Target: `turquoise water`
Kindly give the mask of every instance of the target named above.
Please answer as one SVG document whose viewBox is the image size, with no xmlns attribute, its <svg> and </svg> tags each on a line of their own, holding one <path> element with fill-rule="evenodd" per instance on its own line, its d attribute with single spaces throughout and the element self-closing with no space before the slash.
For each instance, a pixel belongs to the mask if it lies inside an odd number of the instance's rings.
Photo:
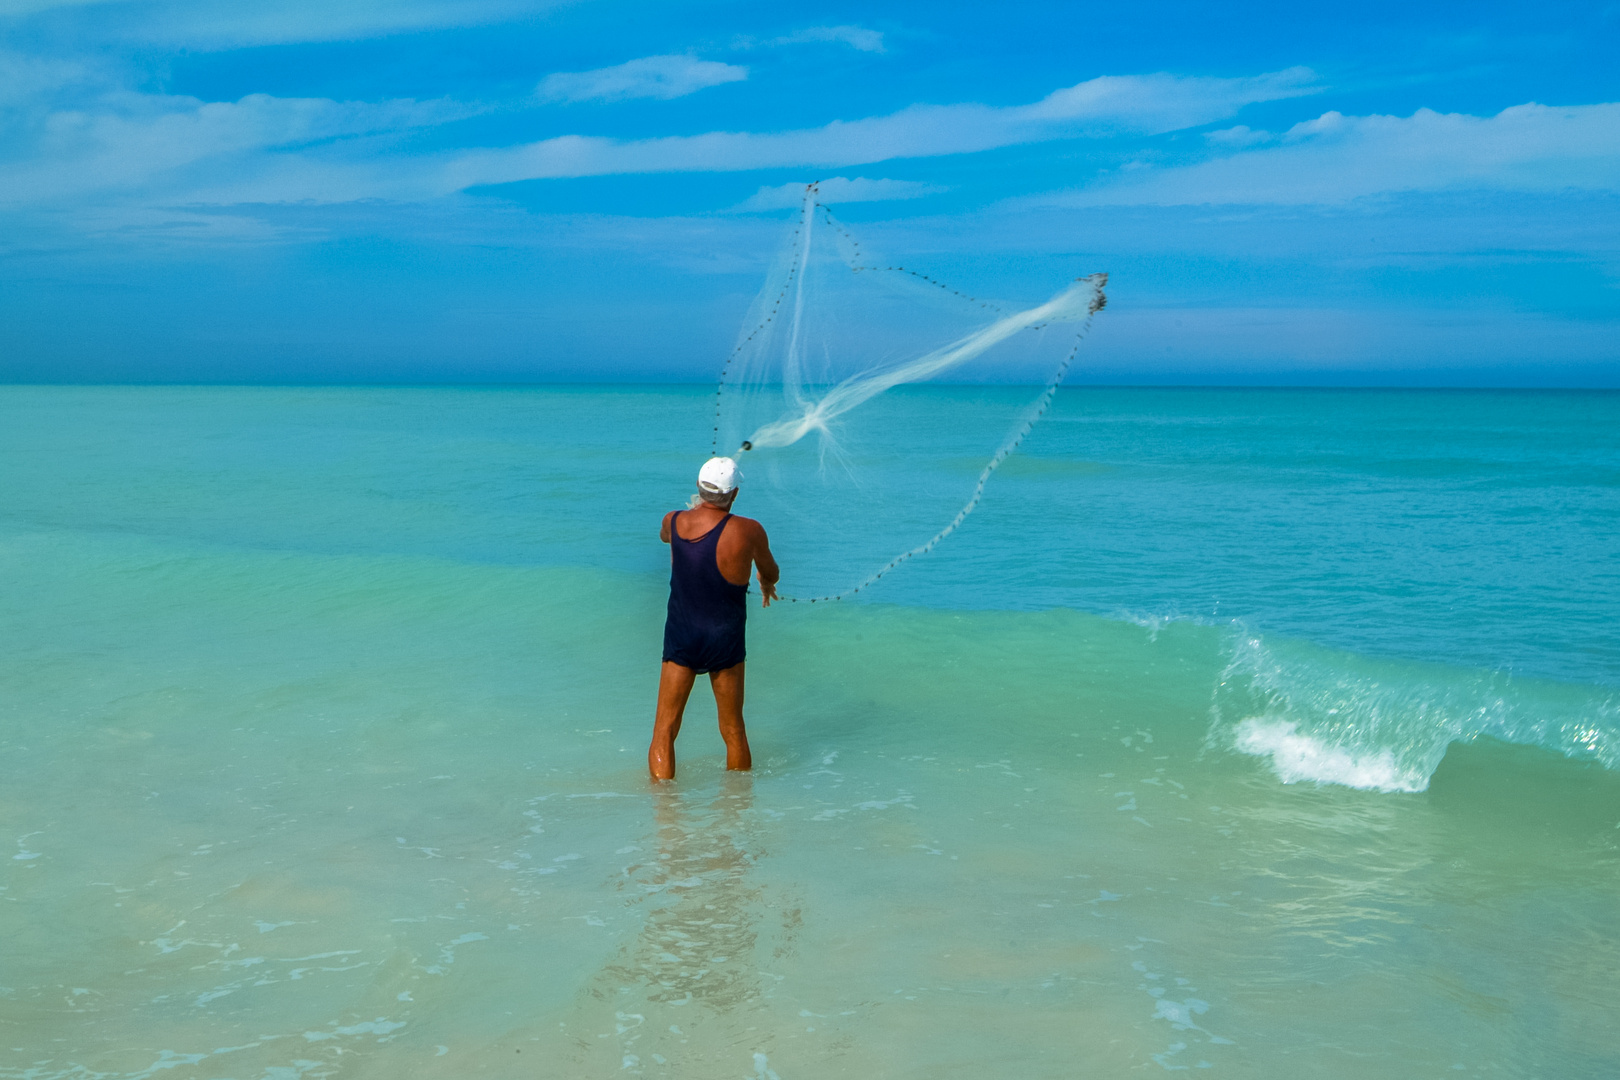
<svg viewBox="0 0 1620 1080">
<path fill-rule="evenodd" d="M 643 777 L 666 577 L 657 519 L 683 497 L 709 440 L 702 388 L 488 390 L 0 388 L 0 835 L 15 851 L 0 861 L 0 1077 L 1068 1077 L 1204 1069 L 1233 1077 L 1602 1076 L 1620 1075 L 1620 773 L 1620 395 L 1529 393 L 1067 390 L 958 535 L 856 604 L 779 606 L 751 616 L 749 716 L 756 771 L 725 776 L 705 690 L 695 693 L 676 785 L 653 792 Z M 951 388 L 896 399 L 920 446 L 946 415 L 1012 415 L 1027 394 Z M 768 518 L 787 579 L 836 539 Z M 902 484 L 970 483 L 978 464 L 920 453 Z"/>
</svg>

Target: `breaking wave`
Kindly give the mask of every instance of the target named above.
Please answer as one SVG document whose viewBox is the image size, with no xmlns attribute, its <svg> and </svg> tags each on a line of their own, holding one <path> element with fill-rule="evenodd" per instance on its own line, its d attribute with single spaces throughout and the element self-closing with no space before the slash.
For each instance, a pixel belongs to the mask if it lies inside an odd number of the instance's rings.
<svg viewBox="0 0 1620 1080">
<path fill-rule="evenodd" d="M 1620 768 L 1620 708 L 1613 691 L 1597 687 L 1511 677 L 1506 674 L 1358 656 L 1293 641 L 1270 641 L 1240 626 L 1233 633 L 1228 660 L 1215 692 L 1211 741 L 1217 745 L 1266 759 L 1283 783 L 1313 782 L 1386 792 L 1423 792 L 1451 744 L 1485 738 L 1548 749 L 1574 759 L 1595 761 L 1610 769 Z"/>
</svg>

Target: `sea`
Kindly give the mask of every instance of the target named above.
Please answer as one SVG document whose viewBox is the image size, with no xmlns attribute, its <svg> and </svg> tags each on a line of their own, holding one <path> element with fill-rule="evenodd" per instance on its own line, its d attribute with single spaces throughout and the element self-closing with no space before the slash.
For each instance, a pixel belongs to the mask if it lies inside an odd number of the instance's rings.
<svg viewBox="0 0 1620 1080">
<path fill-rule="evenodd" d="M 1605 392 L 1065 388 L 954 535 L 851 600 L 750 610 L 747 712 L 755 769 L 727 775 L 707 685 L 693 692 L 672 785 L 645 775 L 669 570 L 659 519 L 684 501 L 709 447 L 713 391 L 700 386 L 430 387 L 4 387 L 0 397 L 0 1071 L 5 1080 L 244 1080 L 666 1077 L 694 1080 L 1109 1078 L 1183 1071 L 1236 1078 L 1620 1077 L 1620 395 Z M 893 429 L 925 435 L 962 408 L 1014 409 L 1032 390 L 938 386 L 898 398 Z M 828 560 L 815 531 L 773 533 L 786 591 Z M 923 455 L 887 467 L 897 484 L 958 483 Z"/>
</svg>

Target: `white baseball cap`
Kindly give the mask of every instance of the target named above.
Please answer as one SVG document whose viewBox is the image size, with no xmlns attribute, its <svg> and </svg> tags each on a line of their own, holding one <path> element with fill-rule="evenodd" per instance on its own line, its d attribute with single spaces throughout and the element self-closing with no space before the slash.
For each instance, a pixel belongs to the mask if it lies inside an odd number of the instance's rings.
<svg viewBox="0 0 1620 1080">
<path fill-rule="evenodd" d="M 698 477 L 698 484 L 701 489 L 720 494 L 725 494 L 735 490 L 742 478 L 742 474 L 735 461 L 728 457 L 715 457 L 708 460 L 701 468 Z"/>
</svg>

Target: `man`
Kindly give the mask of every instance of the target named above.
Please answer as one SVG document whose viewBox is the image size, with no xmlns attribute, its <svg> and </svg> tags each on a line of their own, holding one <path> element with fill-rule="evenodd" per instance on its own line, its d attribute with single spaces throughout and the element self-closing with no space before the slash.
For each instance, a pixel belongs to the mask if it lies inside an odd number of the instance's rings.
<svg viewBox="0 0 1620 1080">
<path fill-rule="evenodd" d="M 757 521 L 730 514 L 741 475 L 734 460 L 717 456 L 704 464 L 698 476 L 698 494 L 689 509 L 664 515 L 660 537 L 671 546 L 672 576 L 654 732 L 647 760 L 653 780 L 670 780 L 675 776 L 674 742 L 680 730 L 685 705 L 698 675 L 708 673 L 717 705 L 720 731 L 726 745 L 728 771 L 752 768 L 743 717 L 746 601 L 751 567 L 756 567 L 765 607 L 775 598 L 779 569 L 771 553 L 765 531 Z"/>
</svg>

